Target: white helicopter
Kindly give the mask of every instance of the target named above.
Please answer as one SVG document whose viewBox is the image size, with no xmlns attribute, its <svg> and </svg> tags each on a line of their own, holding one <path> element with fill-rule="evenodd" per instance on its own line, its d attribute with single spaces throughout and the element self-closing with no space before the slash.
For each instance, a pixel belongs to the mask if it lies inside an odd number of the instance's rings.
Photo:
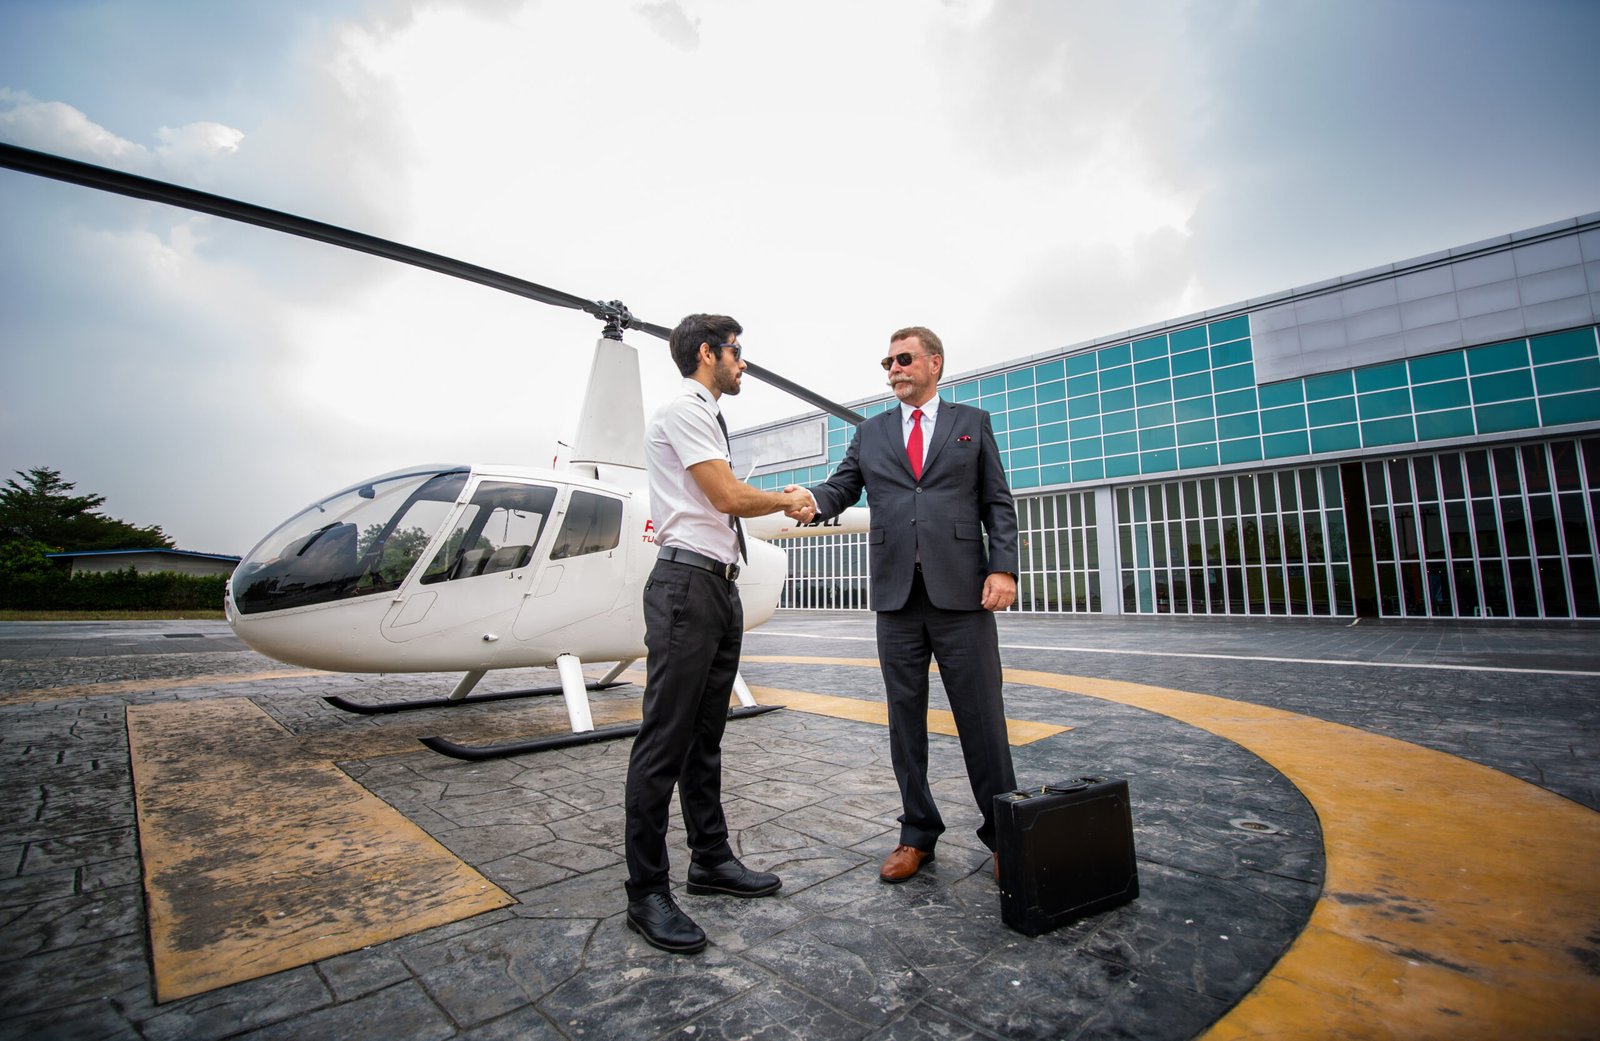
<svg viewBox="0 0 1600 1041">
<path fill-rule="evenodd" d="M 644 420 L 637 351 L 622 340 L 624 329 L 640 329 L 666 340 L 669 330 L 635 319 L 621 303 L 591 301 L 371 236 L 130 174 L 0 143 L 0 166 L 217 215 L 393 259 L 600 317 L 607 325 L 595 348 L 577 433 L 563 469 L 505 465 L 424 465 L 387 473 L 322 498 L 273 530 L 244 557 L 229 582 L 224 613 L 234 632 L 254 650 L 283 662 L 337 672 L 463 672 L 447 697 L 369 706 L 329 697 L 336 707 L 368 714 L 560 693 L 564 698 L 571 733 L 532 741 L 468 747 L 436 736 L 422 739 L 431 748 L 459 758 L 479 759 L 626 736 L 638 726 L 594 728 L 587 692 L 617 685 L 617 677 L 645 654 L 642 588 L 657 555 L 644 467 Z M 829 521 L 800 524 L 779 513 L 745 521 L 747 556 L 738 576 L 746 630 L 767 622 L 777 607 L 786 571 L 786 554 L 763 540 L 867 530 L 867 510 L 858 506 Z M 560 687 L 468 696 L 492 669 L 554 666 Z M 863 417 L 749 362 L 746 371 L 854 424 Z M 737 676 L 738 717 L 766 711 Z M 616 663 L 598 682 L 586 680 L 583 663 Z"/>
</svg>

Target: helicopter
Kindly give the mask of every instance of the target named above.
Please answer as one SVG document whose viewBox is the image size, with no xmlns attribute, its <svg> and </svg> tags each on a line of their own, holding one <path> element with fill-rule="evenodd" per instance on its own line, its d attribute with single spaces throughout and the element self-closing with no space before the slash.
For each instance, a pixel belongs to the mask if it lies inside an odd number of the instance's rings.
<svg viewBox="0 0 1600 1041">
<path fill-rule="evenodd" d="M 635 318 L 620 301 L 593 301 L 406 245 L 192 189 L 0 142 L 0 167 L 219 216 L 425 268 L 553 305 L 586 311 L 606 323 L 595 345 L 577 430 L 563 465 L 435 463 L 405 468 L 366 479 L 317 500 L 266 534 L 235 568 L 224 596 L 224 616 L 235 634 L 251 648 L 275 660 L 325 671 L 354 673 L 461 672 L 462 677 L 445 697 L 376 704 L 327 697 L 336 708 L 370 715 L 560 693 L 565 702 L 569 733 L 535 740 L 468 747 L 441 737 L 422 738 L 424 745 L 456 758 L 483 759 L 630 736 L 638 724 L 595 729 L 588 694 L 620 685 L 619 676 L 645 655 L 642 590 L 656 556 L 644 460 L 644 415 L 637 349 L 622 339 L 628 329 L 668 339 L 670 330 Z M 747 632 L 771 619 L 781 596 L 788 558 L 771 540 L 867 531 L 868 509 L 854 506 L 835 519 L 800 523 L 780 513 L 745 520 L 747 554 L 737 576 Z M 492 670 L 553 666 L 560 680 L 556 687 L 471 695 Z M 747 360 L 746 372 L 854 425 L 864 417 Z M 734 719 L 775 709 L 757 704 L 742 676 L 736 676 Z M 616 663 L 597 682 L 585 678 L 584 663 Z"/>
</svg>

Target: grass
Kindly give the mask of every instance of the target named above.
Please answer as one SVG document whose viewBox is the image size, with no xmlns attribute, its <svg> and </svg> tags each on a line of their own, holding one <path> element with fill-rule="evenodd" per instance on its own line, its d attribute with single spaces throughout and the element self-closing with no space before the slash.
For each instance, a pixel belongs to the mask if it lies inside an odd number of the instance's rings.
<svg viewBox="0 0 1600 1041">
<path fill-rule="evenodd" d="M 148 620 L 224 620 L 224 612 L 219 609 L 198 609 L 78 611 L 33 611 L 0 609 L 0 621 L 8 622 L 23 621 Z"/>
</svg>

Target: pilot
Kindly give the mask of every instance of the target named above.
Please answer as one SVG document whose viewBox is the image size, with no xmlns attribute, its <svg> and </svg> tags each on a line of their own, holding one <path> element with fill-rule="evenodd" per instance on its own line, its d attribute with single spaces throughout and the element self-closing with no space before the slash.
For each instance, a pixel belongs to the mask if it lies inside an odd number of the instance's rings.
<svg viewBox="0 0 1600 1041">
<path fill-rule="evenodd" d="M 678 393 L 652 417 L 646 428 L 646 460 L 659 557 L 642 593 L 648 656 L 641 728 L 631 751 L 625 791 L 628 926 L 655 948 L 689 954 L 706 947 L 706 933 L 672 900 L 666 839 L 670 798 L 676 784 L 691 853 L 686 882 L 688 893 L 760 897 L 778 892 L 782 882 L 776 875 L 747 868 L 733 854 L 721 800 L 721 743 L 742 646 L 743 616 L 736 578 L 745 540 L 737 519 L 783 511 L 796 520 L 811 520 L 811 500 L 804 492 L 766 492 L 738 480 L 732 472 L 727 429 L 718 405 L 722 394 L 738 394 L 743 370 L 740 324 L 728 316 L 697 314 L 685 317 L 671 333 L 669 349 L 684 379 Z"/>
</svg>

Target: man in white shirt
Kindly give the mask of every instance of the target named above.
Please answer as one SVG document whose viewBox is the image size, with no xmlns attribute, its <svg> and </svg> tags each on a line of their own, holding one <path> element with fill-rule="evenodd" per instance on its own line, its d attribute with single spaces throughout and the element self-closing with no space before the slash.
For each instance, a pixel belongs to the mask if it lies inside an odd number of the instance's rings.
<svg viewBox="0 0 1600 1041">
<path fill-rule="evenodd" d="M 736 519 L 783 511 L 801 521 L 813 516 L 811 498 L 803 492 L 768 492 L 739 481 L 733 474 L 726 428 L 718 403 L 722 394 L 738 394 L 743 370 L 740 324 L 728 316 L 696 314 L 687 317 L 671 332 L 670 349 L 684 380 L 679 394 L 654 414 L 646 428 L 646 460 L 659 556 L 643 594 L 648 658 L 641 728 L 630 757 L 625 793 L 628 926 L 657 948 L 678 953 L 696 953 L 708 943 L 705 933 L 671 899 L 666 842 L 667 820 L 672 790 L 676 784 L 692 854 L 686 884 L 689 894 L 722 893 L 745 897 L 771 896 L 782 886 L 778 876 L 748 869 L 733 855 L 722 805 L 720 747 L 742 644 L 743 617 L 736 579 L 744 537 Z"/>
</svg>

